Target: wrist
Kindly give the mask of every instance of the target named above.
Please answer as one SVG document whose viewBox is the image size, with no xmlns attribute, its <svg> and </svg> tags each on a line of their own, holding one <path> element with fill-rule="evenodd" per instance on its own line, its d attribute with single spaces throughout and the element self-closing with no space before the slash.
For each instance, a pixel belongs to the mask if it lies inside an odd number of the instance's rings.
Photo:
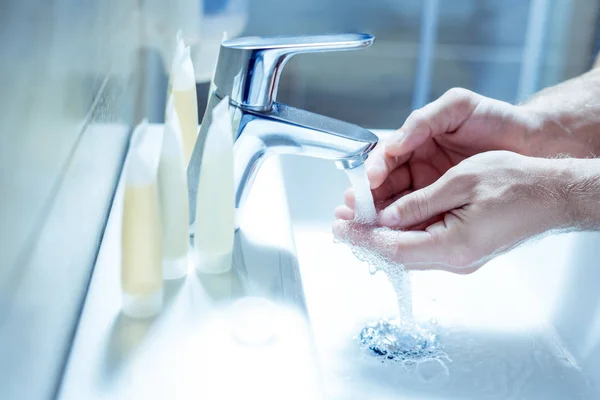
<svg viewBox="0 0 600 400">
<path fill-rule="evenodd" d="M 544 132 L 558 128 L 558 126 L 553 126 L 548 116 L 544 113 L 530 108 L 526 105 L 516 105 L 519 122 L 522 128 L 519 132 L 518 138 L 513 138 L 513 142 L 516 147 L 513 151 L 526 156 L 535 157 L 543 157 L 545 141 L 543 140 Z"/>
<path fill-rule="evenodd" d="M 600 150 L 600 143 L 596 143 L 586 131 L 587 128 L 578 115 L 568 112 L 552 111 L 524 105 L 520 107 L 526 112 L 529 123 L 523 142 L 524 154 L 535 157 L 548 157 L 567 156 L 581 158 L 595 156 L 596 151 Z"/>
<path fill-rule="evenodd" d="M 563 155 L 580 158 L 596 157 L 600 152 L 600 104 L 597 100 L 600 89 L 600 69 L 597 69 L 553 87 L 546 88 L 536 94 L 526 102 L 518 106 L 533 122 L 533 129 L 529 130 L 526 141 L 528 145 L 529 155 L 539 157 L 552 157 Z"/>
<path fill-rule="evenodd" d="M 553 181 L 557 200 L 556 211 L 558 215 L 559 226 L 556 228 L 582 230 L 593 230 L 600 229 L 600 159 L 579 159 L 569 158 L 557 160 L 546 160 L 547 163 L 553 163 L 551 170 L 547 177 Z"/>
</svg>

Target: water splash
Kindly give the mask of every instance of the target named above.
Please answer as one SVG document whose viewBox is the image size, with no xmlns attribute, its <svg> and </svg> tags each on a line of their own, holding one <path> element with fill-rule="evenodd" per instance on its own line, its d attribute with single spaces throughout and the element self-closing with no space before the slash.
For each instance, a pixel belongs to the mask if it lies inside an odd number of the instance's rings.
<svg viewBox="0 0 600 400">
<path fill-rule="evenodd" d="M 395 244 L 384 239 L 390 228 L 376 227 L 377 216 L 364 165 L 347 171 L 355 193 L 355 220 L 345 223 L 338 241 L 347 244 L 357 258 L 369 265 L 369 273 L 373 275 L 379 271 L 383 271 L 392 285 L 397 297 L 399 317 L 397 320 L 382 320 L 367 325 L 358 335 L 359 345 L 370 355 L 385 361 L 401 362 L 406 365 L 417 362 L 434 359 L 438 360 L 445 356 L 434 332 L 415 323 L 412 314 L 412 287 L 409 274 L 402 265 L 397 263 L 393 258 Z"/>
<path fill-rule="evenodd" d="M 381 320 L 377 322 L 369 324 L 359 333 L 358 339 L 362 349 L 367 351 L 368 354 L 379 359 L 383 362 L 387 361 L 400 362 L 404 364 L 410 364 L 420 361 L 439 358 L 443 353 L 436 334 L 415 324 L 405 324 L 399 321 L 393 321 Z"/>
</svg>

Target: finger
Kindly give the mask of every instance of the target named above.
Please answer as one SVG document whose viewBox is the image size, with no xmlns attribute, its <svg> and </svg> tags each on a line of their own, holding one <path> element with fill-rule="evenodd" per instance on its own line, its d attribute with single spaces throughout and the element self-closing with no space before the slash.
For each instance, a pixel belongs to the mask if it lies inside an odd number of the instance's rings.
<svg viewBox="0 0 600 400">
<path fill-rule="evenodd" d="M 369 155 L 365 163 L 367 170 L 367 174 L 370 184 L 371 189 L 375 189 L 379 187 L 390 174 L 400 165 L 404 164 L 409 158 L 409 156 L 401 156 L 389 155 L 386 150 L 388 143 L 393 143 L 398 140 L 394 137 L 398 134 L 396 133 L 389 137 L 385 138 L 379 142 L 375 148 Z"/>
<path fill-rule="evenodd" d="M 454 243 L 452 231 L 442 222 L 437 223 L 437 228 L 421 231 L 402 231 L 358 225 L 350 221 L 339 220 L 334 223 L 333 228 L 334 235 L 343 242 L 360 248 L 363 252 L 367 251 L 373 254 L 374 259 L 382 260 L 386 263 L 393 265 L 401 265 L 410 270 L 441 270 L 461 274 L 470 274 L 480 267 L 482 263 L 476 263 L 463 267 L 457 267 L 453 264 L 454 254 L 460 247 L 460 243 Z"/>
<path fill-rule="evenodd" d="M 455 88 L 448 91 L 438 99 L 420 109 L 413 111 L 399 130 L 402 134 L 395 137 L 399 140 L 386 146 L 386 151 L 389 157 L 405 155 L 413 151 L 423 144 L 427 140 L 438 135 L 455 132 L 466 121 L 467 121 L 481 101 L 482 96 L 468 90 L 459 88 Z"/>
<path fill-rule="evenodd" d="M 400 231 L 366 226 L 357 224 L 351 221 L 337 220 L 333 226 L 333 232 L 336 237 L 347 244 L 361 248 L 361 250 L 369 252 L 388 263 L 404 265 L 408 268 L 420 269 L 439 268 L 444 266 L 451 268 L 443 262 L 445 248 L 437 247 L 434 235 L 427 231 Z"/>
<path fill-rule="evenodd" d="M 382 201 L 408 189 L 411 185 L 411 175 L 408 166 L 404 165 L 397 168 L 389 174 L 382 184 L 372 191 L 373 195 L 374 201 Z"/>
<path fill-rule="evenodd" d="M 344 193 L 344 204 L 349 208 L 353 210 L 355 209 L 355 196 L 353 188 L 348 188 Z"/>
<path fill-rule="evenodd" d="M 350 221 L 354 220 L 355 216 L 355 214 L 353 210 L 345 206 L 339 206 L 335 208 L 334 214 L 336 219 L 347 220 L 345 221 Z"/>
<path fill-rule="evenodd" d="M 407 194 L 412 192 L 412 189 L 407 189 L 398 194 L 396 194 L 384 200 L 375 202 L 375 205 L 378 212 L 382 211 L 383 210 L 403 196 L 407 195 Z"/>
<path fill-rule="evenodd" d="M 393 196 L 382 202 L 378 203 L 378 212 L 386 208 L 402 197 L 414 191 L 412 189 L 408 189 L 394 196 Z M 442 215 L 438 215 L 422 223 L 409 227 L 405 230 L 424 230 L 430 226 L 441 220 L 445 217 Z"/>
<path fill-rule="evenodd" d="M 396 231 L 388 230 L 360 224 L 350 221 L 338 220 L 333 223 L 333 232 L 335 237 L 347 244 L 358 247 L 377 255 L 390 262 L 396 262 L 395 239 Z"/>
<path fill-rule="evenodd" d="M 405 228 L 417 225 L 448 211 L 465 205 L 467 200 L 467 190 L 461 189 L 462 181 L 451 178 L 449 173 L 446 173 L 436 181 L 430 185 L 402 197 L 384 209 L 380 214 L 380 222 L 383 226 L 401 228 Z"/>
</svg>

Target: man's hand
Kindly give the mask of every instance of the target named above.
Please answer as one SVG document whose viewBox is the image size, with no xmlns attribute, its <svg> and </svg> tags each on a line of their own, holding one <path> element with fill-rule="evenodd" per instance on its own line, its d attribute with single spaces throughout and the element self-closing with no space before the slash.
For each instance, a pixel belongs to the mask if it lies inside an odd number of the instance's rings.
<svg viewBox="0 0 600 400">
<path fill-rule="evenodd" d="M 535 113 L 510 104 L 485 97 L 464 89 L 451 89 L 436 101 L 411 114 L 396 134 L 382 140 L 369 156 L 366 163 L 375 202 L 381 208 L 410 191 L 424 188 L 439 179 L 446 171 L 466 158 L 479 153 L 492 150 L 508 150 L 516 152 L 524 152 L 527 137 L 538 128 L 541 122 Z M 346 207 L 338 207 L 335 214 L 338 218 L 353 219 L 354 195 L 351 189 L 345 194 Z"/>
<path fill-rule="evenodd" d="M 487 98 L 463 89 L 452 89 L 434 102 L 414 112 L 396 134 L 381 141 L 367 161 L 369 180 L 382 225 L 405 229 L 392 231 L 373 228 L 345 229 L 351 221 L 337 221 L 334 227 L 334 233 L 356 244 L 379 251 L 383 255 L 410 268 L 438 268 L 470 273 L 495 254 L 509 249 L 532 236 L 553 229 L 600 229 L 600 159 L 590 159 L 600 154 L 600 67 L 589 72 L 551 88 L 541 91 L 524 104 L 517 106 Z M 354 219 L 354 195 L 350 189 L 345 195 L 346 206 L 336 208 L 336 217 L 345 220 Z M 580 159 L 554 159 L 540 158 L 566 155 Z M 381 247 L 378 243 L 393 244 Z"/>
<path fill-rule="evenodd" d="M 578 191 L 576 182 L 585 182 L 584 178 L 568 160 L 555 160 L 528 157 L 505 151 L 493 151 L 471 157 L 451 168 L 436 181 L 425 187 L 402 197 L 381 212 L 381 223 L 395 230 L 384 230 L 373 227 L 367 232 L 356 229 L 345 229 L 354 222 L 339 220 L 334 224 L 334 234 L 351 243 L 385 253 L 381 255 L 410 269 L 442 269 L 460 273 L 471 273 L 493 256 L 512 248 L 530 237 L 555 229 L 572 228 L 576 226 L 574 205 L 580 203 L 572 197 L 572 190 Z M 393 243 L 393 246 L 381 247 L 381 243 Z"/>
</svg>

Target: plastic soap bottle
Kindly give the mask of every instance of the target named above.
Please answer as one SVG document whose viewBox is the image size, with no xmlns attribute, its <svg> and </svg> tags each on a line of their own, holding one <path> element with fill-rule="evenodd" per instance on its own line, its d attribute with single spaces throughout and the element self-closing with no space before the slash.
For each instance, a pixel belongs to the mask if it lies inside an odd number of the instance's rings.
<svg viewBox="0 0 600 400">
<path fill-rule="evenodd" d="M 177 42 L 171 70 L 170 84 L 174 106 L 181 125 L 184 160 L 187 168 L 194 147 L 198 132 L 198 107 L 196 93 L 196 85 L 193 66 L 190 55 L 190 47 L 184 44 L 181 30 L 177 35 Z"/>
<path fill-rule="evenodd" d="M 164 136 L 158 172 L 158 181 L 163 237 L 163 251 L 162 255 L 163 275 L 164 279 L 179 279 L 187 274 L 189 243 L 189 212 L 186 168 L 183 154 L 182 135 L 180 126 L 171 96 L 167 103 L 166 119 L 164 127 Z"/>
<path fill-rule="evenodd" d="M 162 235 L 157 184 L 157 174 L 162 142 L 162 130 L 149 130 L 145 120 L 135 130 L 132 136 L 126 167 L 122 228 L 121 267 L 122 309 L 127 316 L 139 318 L 151 317 L 159 312 L 163 303 L 162 250 Z"/>
<path fill-rule="evenodd" d="M 229 111 L 229 98 L 225 97 L 212 111 L 212 120 L 207 132 L 200 169 L 196 209 L 194 247 L 195 261 L 197 270 L 204 273 L 223 273 L 231 270 L 234 238 L 234 180 L 233 137 L 231 119 Z"/>
</svg>

